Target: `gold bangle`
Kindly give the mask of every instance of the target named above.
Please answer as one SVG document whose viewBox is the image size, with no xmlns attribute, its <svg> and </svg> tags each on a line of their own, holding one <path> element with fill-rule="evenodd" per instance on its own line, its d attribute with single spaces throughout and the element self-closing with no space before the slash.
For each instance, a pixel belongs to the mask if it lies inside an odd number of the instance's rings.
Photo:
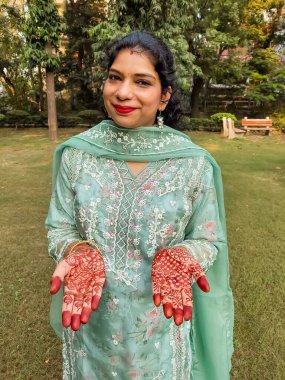
<svg viewBox="0 0 285 380">
<path fill-rule="evenodd" d="M 74 245 L 72 247 L 69 253 L 69 255 L 73 252 L 76 247 L 82 244 L 87 244 L 93 248 L 95 248 L 100 252 L 99 246 L 93 241 L 91 240 L 83 240 L 78 242 Z"/>
<path fill-rule="evenodd" d="M 92 240 L 87 240 L 89 241 L 85 241 L 93 248 L 94 248 L 100 252 L 101 252 L 99 247 L 97 243 L 96 242 Z"/>
</svg>

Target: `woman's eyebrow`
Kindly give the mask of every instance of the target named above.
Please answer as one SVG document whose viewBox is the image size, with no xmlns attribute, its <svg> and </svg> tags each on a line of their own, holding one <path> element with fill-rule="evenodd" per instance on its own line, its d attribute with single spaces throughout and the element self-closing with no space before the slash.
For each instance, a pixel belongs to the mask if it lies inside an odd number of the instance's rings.
<svg viewBox="0 0 285 380">
<path fill-rule="evenodd" d="M 136 73 L 133 75 L 140 77 L 149 77 L 155 80 L 157 79 L 152 75 L 147 73 Z M 111 71 L 121 75 L 122 75 L 124 74 L 119 71 L 119 70 L 112 68 L 110 68 L 109 72 L 111 72 Z"/>
</svg>

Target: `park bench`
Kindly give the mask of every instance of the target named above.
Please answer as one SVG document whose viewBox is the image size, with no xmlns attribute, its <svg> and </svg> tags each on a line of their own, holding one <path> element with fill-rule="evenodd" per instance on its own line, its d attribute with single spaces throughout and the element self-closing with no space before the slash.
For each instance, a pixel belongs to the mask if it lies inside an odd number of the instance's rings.
<svg viewBox="0 0 285 380">
<path fill-rule="evenodd" d="M 272 120 L 268 117 L 265 119 L 249 119 L 246 117 L 242 119 L 242 126 L 246 132 L 247 133 L 249 133 L 251 131 L 265 131 L 266 136 L 267 135 L 270 135 L 271 131 L 275 130 L 276 129 L 272 127 Z"/>
<path fill-rule="evenodd" d="M 243 136 L 246 132 L 245 130 L 238 128 L 237 129 L 234 125 L 234 120 L 233 120 L 230 118 L 223 117 L 223 127 L 222 132 L 221 132 L 223 136 L 229 138 L 227 139 L 232 139 L 238 136 Z"/>
</svg>

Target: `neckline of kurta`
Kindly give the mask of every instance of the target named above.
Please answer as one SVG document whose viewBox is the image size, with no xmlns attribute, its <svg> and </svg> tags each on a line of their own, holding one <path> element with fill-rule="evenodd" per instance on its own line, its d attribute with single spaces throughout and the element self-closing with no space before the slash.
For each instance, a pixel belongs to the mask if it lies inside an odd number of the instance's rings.
<svg viewBox="0 0 285 380">
<path fill-rule="evenodd" d="M 121 160 L 130 161 L 147 162 L 170 158 L 187 156 L 189 149 L 194 152 L 199 151 L 199 154 L 203 154 L 204 149 L 201 148 L 192 143 L 190 138 L 183 133 L 166 126 L 162 130 L 155 126 L 145 126 L 134 128 L 124 128 L 117 125 L 111 120 L 104 120 L 94 127 L 76 136 L 76 140 L 81 140 L 82 144 L 86 143 L 90 144 L 90 149 L 94 148 L 98 155 Z"/>
<path fill-rule="evenodd" d="M 144 166 L 136 173 L 134 173 L 129 165 L 128 161 L 124 161 L 123 160 L 124 164 L 128 170 L 129 173 L 133 179 L 139 178 L 140 175 L 146 170 L 147 170 L 150 164 L 150 163 L 145 162 L 145 166 Z"/>
</svg>

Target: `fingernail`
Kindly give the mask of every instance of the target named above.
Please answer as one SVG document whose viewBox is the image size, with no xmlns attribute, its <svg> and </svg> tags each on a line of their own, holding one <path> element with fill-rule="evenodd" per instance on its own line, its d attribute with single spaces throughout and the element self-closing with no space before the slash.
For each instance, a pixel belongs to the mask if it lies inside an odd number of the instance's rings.
<svg viewBox="0 0 285 380">
<path fill-rule="evenodd" d="M 183 320 L 184 319 L 179 318 L 175 318 L 177 319 L 174 319 L 176 325 L 178 326 L 182 324 Z"/>
<path fill-rule="evenodd" d="M 78 314 L 73 314 L 71 320 L 71 326 L 72 330 L 76 331 L 79 330 L 80 326 L 80 315 Z"/>
<path fill-rule="evenodd" d="M 64 311 L 62 314 L 62 323 L 64 327 L 69 327 L 70 325 L 71 319 L 71 315 L 70 311 Z"/>
<path fill-rule="evenodd" d="M 99 297 L 96 295 L 92 297 L 91 305 L 91 309 L 94 311 L 98 308 L 100 299 L 100 297 Z"/>
<path fill-rule="evenodd" d="M 171 304 L 167 303 L 163 305 L 163 309 L 164 311 L 165 317 L 169 319 L 170 318 L 172 317 L 173 313 L 173 309 Z"/>
<path fill-rule="evenodd" d="M 81 323 L 85 324 L 88 322 L 90 315 L 91 311 L 92 310 L 86 307 L 84 307 L 81 315 Z"/>
<path fill-rule="evenodd" d="M 157 307 L 160 306 L 160 301 L 161 303 L 160 296 L 159 294 L 155 294 L 154 296 L 153 294 L 153 301 L 156 307 L 157 305 Z"/>
<path fill-rule="evenodd" d="M 50 281 L 50 294 L 54 295 L 61 287 L 61 283 L 62 283 L 61 279 L 57 276 L 53 278 Z"/>
</svg>

